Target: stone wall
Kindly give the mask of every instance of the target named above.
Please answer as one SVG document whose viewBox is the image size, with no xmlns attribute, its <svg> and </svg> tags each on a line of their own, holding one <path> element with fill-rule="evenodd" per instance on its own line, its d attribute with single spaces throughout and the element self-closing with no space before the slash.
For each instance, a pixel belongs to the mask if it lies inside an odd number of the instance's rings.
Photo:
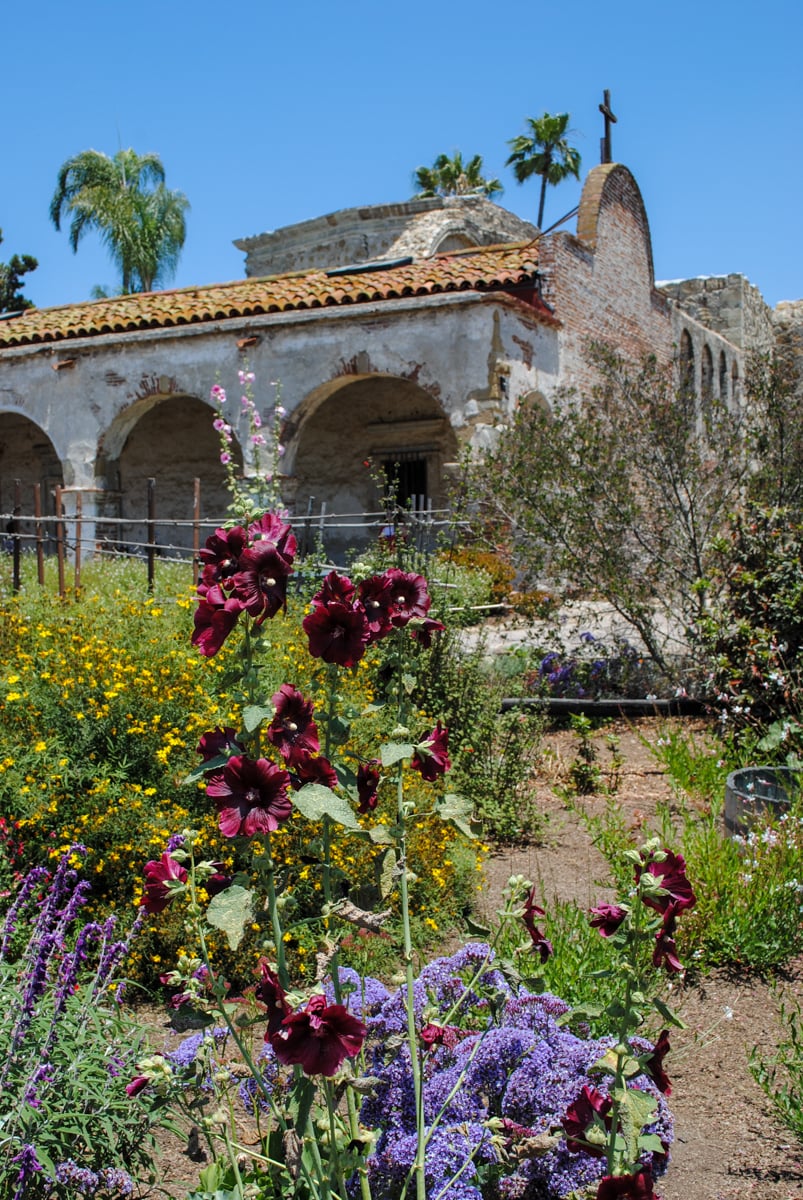
<svg viewBox="0 0 803 1200">
<path fill-rule="evenodd" d="M 297 271 L 330 270 L 352 264 L 404 257 L 427 257 L 439 251 L 528 240 L 538 234 L 535 227 L 481 196 L 430 197 L 401 203 L 347 209 L 248 238 L 236 240 L 234 245 L 246 253 L 246 277 L 260 277 Z"/>
<path fill-rule="evenodd" d="M 740 274 L 730 274 L 726 276 L 705 276 L 684 280 L 662 282 L 657 285 L 662 293 L 676 302 L 700 324 L 718 333 L 745 352 L 769 353 L 774 343 L 774 334 L 772 312 L 765 302 L 759 290 Z"/>
</svg>

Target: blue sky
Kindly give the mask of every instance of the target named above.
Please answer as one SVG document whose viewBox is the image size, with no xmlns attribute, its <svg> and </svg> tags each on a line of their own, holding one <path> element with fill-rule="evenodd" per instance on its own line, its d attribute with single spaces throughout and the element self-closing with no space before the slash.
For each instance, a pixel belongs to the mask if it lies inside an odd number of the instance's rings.
<svg viewBox="0 0 803 1200">
<path fill-rule="evenodd" d="M 243 278 L 243 257 L 231 241 L 345 207 L 407 199 L 412 193 L 412 172 L 442 152 L 483 155 L 486 171 L 506 184 L 502 204 L 530 220 L 537 214 L 538 184 L 518 185 L 506 163 L 508 140 L 524 130 L 524 117 L 568 110 L 585 171 L 599 161 L 601 91 L 610 88 L 615 113 L 613 156 L 635 172 L 650 218 L 657 278 L 741 272 L 773 303 L 803 296 L 803 239 L 799 228 L 803 193 L 803 3 L 799 0 L 617 0 L 547 4 L 539 0 L 404 0 L 404 4 L 351 0 L 253 0 L 250 5 L 170 0 L 82 0 L 76 5 L 40 0 L 37 5 L 5 4 L 2 13 L 6 98 L 0 130 L 4 171 L 0 194 L 1 260 L 15 253 L 33 253 L 41 265 L 25 282 L 25 293 L 41 307 L 87 299 L 94 284 L 115 287 L 115 270 L 93 234 L 72 255 L 66 234 L 53 229 L 47 213 L 61 162 L 90 147 L 112 155 L 121 145 L 161 154 L 169 183 L 191 200 L 187 239 L 174 287 Z M 546 224 L 566 213 L 578 200 L 580 186 L 571 181 L 549 192 Z"/>
</svg>

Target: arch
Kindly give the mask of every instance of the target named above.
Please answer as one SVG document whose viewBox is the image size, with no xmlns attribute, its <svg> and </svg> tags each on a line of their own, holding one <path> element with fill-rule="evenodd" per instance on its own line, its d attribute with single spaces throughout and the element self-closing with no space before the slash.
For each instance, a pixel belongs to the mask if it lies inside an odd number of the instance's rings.
<svg viewBox="0 0 803 1200">
<path fill-rule="evenodd" d="M 694 350 L 692 340 L 688 330 L 684 329 L 681 334 L 679 348 L 679 382 L 681 398 L 685 401 L 693 399 L 696 391 L 695 382 L 695 371 Z"/>
<path fill-rule="evenodd" d="M 40 484 L 42 512 L 46 517 L 55 514 L 54 490 L 56 486 L 65 484 L 63 465 L 49 436 L 38 424 L 18 411 L 0 411 L 0 513 L 9 514 L 13 511 L 15 495 L 15 480 L 20 479 L 21 505 L 23 514 L 31 514 L 34 510 L 34 484 Z M 20 531 L 24 534 L 31 533 L 26 524 Z"/>
<path fill-rule="evenodd" d="M 447 499 L 442 475 L 445 463 L 457 457 L 457 438 L 439 401 L 413 381 L 396 376 L 375 374 L 340 378 L 322 386 L 305 399 L 296 414 L 298 420 L 288 439 L 287 469 L 293 472 L 293 490 L 298 513 L 306 511 L 312 497 L 315 512 L 325 502 L 329 513 L 358 514 L 377 510 L 380 499 L 376 469 L 397 475 L 404 501 L 413 492 L 441 508 Z M 359 518 L 349 528 L 326 538 L 326 549 L 329 554 L 339 554 L 348 546 L 364 542 L 369 533 L 361 531 Z"/>
<path fill-rule="evenodd" d="M 719 397 L 722 402 L 727 402 L 728 398 L 728 371 L 726 355 L 724 351 L 720 351 L 719 362 Z"/>
<path fill-rule="evenodd" d="M 439 241 L 433 248 L 430 253 L 436 254 L 473 248 L 477 243 L 464 232 L 452 230 L 446 230 L 441 236 Z"/>
<path fill-rule="evenodd" d="M 193 516 L 194 478 L 200 478 L 201 521 L 219 524 L 225 517 L 230 498 L 226 484 L 226 471 L 220 460 L 221 448 L 218 434 L 212 424 L 214 413 L 207 402 L 188 395 L 150 396 L 146 402 L 138 402 L 119 417 L 116 427 L 103 440 L 103 452 L 98 461 L 98 471 L 107 490 L 107 515 L 115 515 L 125 522 L 115 540 L 138 550 L 146 540 L 147 480 L 152 476 L 156 481 L 155 499 L 158 543 L 174 547 L 177 553 L 192 547 L 192 527 L 174 522 L 190 522 Z M 242 475 L 243 463 L 242 452 L 235 440 L 231 447 L 236 473 Z"/>
<path fill-rule="evenodd" d="M 704 411 L 709 411 L 713 401 L 714 391 L 714 368 L 712 352 L 708 344 L 704 344 L 701 355 L 701 382 L 700 391 L 702 404 Z"/>
<path fill-rule="evenodd" d="M 633 215 L 641 231 L 647 256 L 650 286 L 654 284 L 654 266 L 650 230 L 644 201 L 637 183 L 630 171 L 620 163 L 606 163 L 594 167 L 587 176 L 582 190 L 577 219 L 577 236 L 593 250 L 597 249 L 601 220 L 604 210 L 611 204 L 617 201 Z"/>
<path fill-rule="evenodd" d="M 734 360 L 731 371 L 731 399 L 733 404 L 738 404 L 741 398 L 741 384 L 738 366 L 737 362 Z"/>
</svg>

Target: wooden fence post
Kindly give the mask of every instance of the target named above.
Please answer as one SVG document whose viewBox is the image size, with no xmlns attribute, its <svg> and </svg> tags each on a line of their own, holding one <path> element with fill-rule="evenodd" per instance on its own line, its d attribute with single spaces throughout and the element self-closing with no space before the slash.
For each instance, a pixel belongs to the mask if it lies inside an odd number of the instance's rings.
<svg viewBox="0 0 803 1200">
<path fill-rule="evenodd" d="M 34 483 L 34 502 L 35 534 L 38 582 L 41 588 L 45 585 L 44 562 L 44 549 L 42 527 L 41 483 Z"/>
<path fill-rule="evenodd" d="M 66 594 L 65 577 L 64 532 L 64 526 L 62 518 L 62 485 L 57 485 L 55 489 L 56 531 L 58 573 L 58 582 L 59 598 L 64 599 Z"/>
<path fill-rule="evenodd" d="M 192 559 L 193 577 L 193 585 L 198 582 L 200 563 L 200 514 L 201 492 L 201 482 L 199 477 L 195 477 L 193 485 L 193 555 Z"/>
<path fill-rule="evenodd" d="M 9 530 L 12 536 L 12 590 L 15 594 L 20 591 L 21 586 L 20 567 L 20 549 L 19 518 L 21 511 L 21 479 L 14 479 L 14 499 L 12 520 L 9 524 Z"/>
<path fill-rule="evenodd" d="M 155 477 L 149 477 L 147 481 L 147 576 L 148 580 L 147 584 L 148 592 L 153 592 L 154 588 L 155 578 L 156 535 L 155 518 Z"/>
<path fill-rule="evenodd" d="M 74 572 L 74 587 L 76 598 L 80 592 L 81 577 L 81 549 L 82 527 L 82 494 L 76 491 L 75 498 L 75 549 Z"/>
</svg>

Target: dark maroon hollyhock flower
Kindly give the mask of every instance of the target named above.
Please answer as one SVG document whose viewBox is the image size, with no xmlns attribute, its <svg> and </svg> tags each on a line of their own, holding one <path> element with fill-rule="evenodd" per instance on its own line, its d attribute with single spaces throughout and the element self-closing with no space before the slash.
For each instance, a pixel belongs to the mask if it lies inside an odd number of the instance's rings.
<svg viewBox="0 0 803 1200">
<path fill-rule="evenodd" d="M 210 775 L 206 794 L 215 801 L 219 814 L 219 828 L 225 837 L 234 837 L 241 834 L 247 836 L 275 830 L 290 814 L 292 805 L 287 793 L 290 780 L 287 772 L 265 759 L 253 760 L 244 755 L 231 757 L 221 770 Z"/>
<path fill-rule="evenodd" d="M 677 956 L 677 950 L 674 937 L 677 921 L 677 908 L 671 904 L 664 914 L 663 925 L 656 934 L 656 944 L 653 954 L 653 964 L 657 967 L 664 965 L 670 973 L 678 973 L 683 971 L 683 966 Z"/>
<path fill-rule="evenodd" d="M 314 606 L 327 606 L 333 603 L 341 604 L 348 607 L 352 606 L 355 594 L 355 586 L 349 578 L 340 574 L 336 571 L 332 571 L 325 577 L 321 587 L 311 600 Z"/>
<path fill-rule="evenodd" d="M 451 764 L 448 754 L 448 730 L 438 721 L 436 727 L 424 741 L 416 746 L 410 766 L 419 771 L 423 779 L 433 782 L 451 768 Z"/>
<path fill-rule="evenodd" d="M 607 1128 L 611 1128 L 608 1113 L 612 1107 L 612 1100 L 601 1093 L 595 1088 L 584 1085 L 579 1096 L 569 1107 L 561 1122 L 567 1138 L 566 1146 L 568 1150 L 574 1153 L 583 1152 L 593 1157 L 605 1157 L 605 1148 L 601 1145 L 597 1146 L 578 1139 L 584 1139 L 587 1132 L 594 1122 L 595 1115 L 602 1119 Z"/>
<path fill-rule="evenodd" d="M 259 964 L 261 978 L 255 989 L 255 995 L 258 1000 L 265 1004 L 268 1011 L 268 1023 L 264 1040 L 268 1042 L 280 1027 L 284 1019 L 291 1014 L 291 1009 L 277 975 L 272 970 L 265 959 L 260 959 Z"/>
<path fill-rule="evenodd" d="M 297 550 L 297 542 L 290 526 L 273 513 L 267 513 L 248 526 L 248 535 L 253 545 L 263 541 L 271 542 L 278 552 L 287 562 L 288 574 Z"/>
<path fill-rule="evenodd" d="M 393 625 L 399 627 L 404 626 L 413 617 L 426 618 L 431 604 L 431 599 L 427 590 L 427 583 L 424 577 L 417 574 L 404 572 L 396 568 L 391 568 L 385 574 L 389 584 L 391 595 L 391 620 Z"/>
<path fill-rule="evenodd" d="M 653 1181 L 651 1171 L 645 1167 L 638 1170 L 633 1175 L 613 1176 L 606 1176 L 601 1179 L 597 1191 L 596 1200 L 621 1200 L 625 1198 L 629 1200 L 661 1200 L 653 1190 Z"/>
<path fill-rule="evenodd" d="M 319 605 L 303 619 L 302 626 L 309 639 L 309 651 L 312 656 L 343 667 L 352 667 L 363 657 L 369 638 L 368 623 L 361 605 L 349 606 L 335 601 L 325 606 Z"/>
<path fill-rule="evenodd" d="M 446 627 L 442 622 L 428 618 L 421 620 L 414 618 L 410 628 L 413 638 L 417 641 L 427 650 L 431 647 L 433 633 L 444 631 Z"/>
<path fill-rule="evenodd" d="M 526 897 L 522 919 L 530 935 L 533 946 L 540 956 L 542 963 L 548 959 L 553 952 L 553 945 L 536 924 L 535 918 L 546 916 L 545 911 L 535 903 L 535 887 L 533 886 Z"/>
<path fill-rule="evenodd" d="M 619 927 L 627 915 L 626 910 L 617 905 L 604 903 L 590 910 L 591 917 L 590 922 L 591 927 L 598 928 L 603 937 L 611 936 Z"/>
<path fill-rule="evenodd" d="M 373 760 L 369 764 L 359 764 L 357 775 L 357 787 L 359 803 L 358 810 L 362 815 L 376 808 L 378 801 L 378 788 L 380 780 L 380 772 L 374 768 L 379 765 L 378 760 Z"/>
<path fill-rule="evenodd" d="M 199 551 L 199 558 L 204 565 L 203 570 L 204 578 L 207 583 L 221 583 L 225 586 L 227 581 L 239 570 L 239 559 L 247 544 L 247 535 L 242 527 L 236 526 L 231 529 L 218 528 L 211 536 L 206 539 L 205 547 Z"/>
<path fill-rule="evenodd" d="M 275 709 L 275 716 L 266 731 L 269 741 L 277 748 L 288 765 L 292 765 L 301 758 L 305 758 L 311 753 L 318 753 L 320 749 L 316 726 L 313 719 L 313 704 L 290 684 L 283 684 L 277 693 L 273 695 L 271 701 Z"/>
<path fill-rule="evenodd" d="M 364 608 L 370 633 L 370 643 L 374 643 L 389 633 L 393 627 L 391 619 L 392 611 L 392 600 L 389 581 L 386 574 L 372 576 L 362 581 L 358 588 L 358 597 Z"/>
<path fill-rule="evenodd" d="M 227 875 L 221 871 L 217 871 L 207 878 L 203 885 L 210 897 L 217 895 L 226 890 L 233 883 L 233 876 Z"/>
<path fill-rule="evenodd" d="M 286 1065 L 299 1064 L 307 1075 L 334 1076 L 345 1057 L 352 1057 L 359 1053 L 368 1029 L 341 1004 L 328 1005 L 324 996 L 317 994 L 311 997 L 305 1009 L 286 1016 L 269 1042 L 279 1060 Z"/>
<path fill-rule="evenodd" d="M 672 1090 L 670 1081 L 663 1068 L 663 1061 L 670 1049 L 668 1030 L 664 1030 L 660 1033 L 652 1054 L 645 1062 L 645 1066 L 658 1089 L 665 1095 L 671 1095 Z"/>
<path fill-rule="evenodd" d="M 228 635 L 236 624 L 243 607 L 240 601 L 235 598 L 228 599 L 221 605 L 211 603 L 202 595 L 194 615 L 194 630 L 191 641 L 205 657 L 211 657 L 218 653 Z"/>
<path fill-rule="evenodd" d="M 197 747 L 197 752 L 205 762 L 223 755 L 233 753 L 242 754 L 243 748 L 237 740 L 236 731 L 231 727 L 216 727 L 216 729 L 203 734 Z"/>
<path fill-rule="evenodd" d="M 126 1094 L 130 1097 L 135 1096 L 147 1087 L 150 1081 L 148 1077 L 144 1076 L 136 1076 L 125 1088 Z"/>
<path fill-rule="evenodd" d="M 144 870 L 144 893 L 139 902 L 148 914 L 160 914 L 170 903 L 174 895 L 169 885 L 174 882 L 184 884 L 187 879 L 187 870 L 168 854 L 164 853 L 159 861 L 152 860 L 146 863 Z"/>
<path fill-rule="evenodd" d="M 311 783 L 317 783 L 334 790 L 338 785 L 337 775 L 329 760 L 323 755 L 315 757 L 307 755 L 297 759 L 292 768 L 291 783 L 294 790 L 298 790 L 306 784 Z"/>
<path fill-rule="evenodd" d="M 456 1045 L 463 1033 L 458 1027 L 450 1026 L 442 1026 L 432 1023 L 428 1023 L 420 1030 L 420 1037 L 426 1049 L 430 1049 L 436 1045 L 443 1045 L 450 1049 Z"/>
<path fill-rule="evenodd" d="M 644 898 L 644 903 L 659 913 L 665 913 L 671 904 L 677 912 L 692 908 L 696 902 L 696 897 L 685 873 L 686 864 L 683 856 L 667 851 L 664 862 L 652 862 L 644 869 L 636 867 L 636 883 L 640 879 L 643 869 L 655 877 L 667 894 L 654 898 Z"/>
<path fill-rule="evenodd" d="M 272 619 L 286 604 L 287 578 L 291 571 L 290 561 L 283 557 L 271 542 L 263 541 L 255 544 L 244 551 L 240 558 L 238 571 L 232 578 L 233 594 L 258 624 L 268 618 Z"/>
</svg>

